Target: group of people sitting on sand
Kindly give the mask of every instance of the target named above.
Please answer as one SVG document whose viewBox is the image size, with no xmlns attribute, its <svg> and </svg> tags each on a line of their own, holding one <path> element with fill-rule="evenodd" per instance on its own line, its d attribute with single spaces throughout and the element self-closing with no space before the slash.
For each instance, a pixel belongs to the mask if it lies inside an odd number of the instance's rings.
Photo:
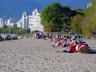
<svg viewBox="0 0 96 72">
<path fill-rule="evenodd" d="M 59 35 L 57 34 L 58 35 L 53 35 L 50 33 L 37 33 L 37 35 L 36 33 L 34 37 L 38 39 L 45 39 L 49 41 L 50 42 L 52 42 L 52 46 L 55 48 L 63 48 L 64 50 L 64 52 L 77 53 L 75 52 L 89 53 L 89 48 L 88 44 L 85 43 L 87 42 L 83 42 L 82 38 L 78 35 L 73 34 L 72 36 L 64 36 L 60 34 Z"/>
<path fill-rule="evenodd" d="M 64 52 L 68 52 L 73 53 L 79 52 L 79 51 L 83 53 L 89 53 L 89 48 L 88 44 L 85 43 L 87 42 L 83 42 L 81 38 L 79 36 L 73 35 L 72 35 L 70 39 L 66 38 L 64 38 L 61 36 L 57 36 L 54 38 L 53 39 L 53 46 L 52 44 L 53 47 L 62 48 L 60 47 L 64 48 Z"/>
</svg>

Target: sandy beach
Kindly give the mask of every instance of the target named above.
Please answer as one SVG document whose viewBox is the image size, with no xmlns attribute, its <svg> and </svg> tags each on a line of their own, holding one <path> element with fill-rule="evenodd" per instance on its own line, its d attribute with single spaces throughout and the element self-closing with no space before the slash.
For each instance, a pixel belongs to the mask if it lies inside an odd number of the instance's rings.
<svg viewBox="0 0 96 72">
<path fill-rule="evenodd" d="M 0 42 L 0 72 L 96 72 L 96 54 L 89 54 L 73 53 L 66 53 L 62 52 L 62 49 L 58 48 L 53 48 L 51 44 L 52 43 L 50 43 L 46 40 L 34 39 L 30 38 L 28 39 L 16 40 L 10 41 L 6 41 Z M 86 41 L 89 45 L 91 47 L 96 45 L 96 40 L 86 40 Z"/>
</svg>

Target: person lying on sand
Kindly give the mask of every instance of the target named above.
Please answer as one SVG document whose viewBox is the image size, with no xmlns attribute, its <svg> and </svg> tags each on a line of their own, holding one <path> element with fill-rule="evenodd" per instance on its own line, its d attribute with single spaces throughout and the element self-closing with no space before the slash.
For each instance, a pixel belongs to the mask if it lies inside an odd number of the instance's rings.
<svg viewBox="0 0 96 72">
<path fill-rule="evenodd" d="M 67 48 L 70 48 L 66 50 L 63 51 L 65 52 L 74 53 L 78 52 L 85 53 L 89 53 L 89 48 L 88 44 L 84 43 L 86 42 L 79 43 L 75 40 L 73 40 Z"/>
</svg>

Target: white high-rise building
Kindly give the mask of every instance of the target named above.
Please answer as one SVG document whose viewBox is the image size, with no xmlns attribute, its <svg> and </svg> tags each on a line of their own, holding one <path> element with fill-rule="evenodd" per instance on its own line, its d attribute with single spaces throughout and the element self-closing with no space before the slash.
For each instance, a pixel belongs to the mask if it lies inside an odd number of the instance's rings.
<svg viewBox="0 0 96 72">
<path fill-rule="evenodd" d="M 13 28 L 15 24 L 14 23 L 12 19 L 13 18 L 9 18 L 6 23 L 7 28 L 8 27 L 12 27 Z"/>
<path fill-rule="evenodd" d="M 94 3 L 90 2 L 87 4 L 87 8 L 91 7 L 93 4 Z"/>
<path fill-rule="evenodd" d="M 17 23 L 17 27 L 20 28 L 28 30 L 29 29 L 32 31 L 30 32 L 37 30 L 38 31 L 42 31 L 43 32 L 44 31 L 43 27 L 41 23 L 40 14 L 36 8 L 32 13 L 32 15 L 27 15 L 27 13 L 25 12 L 23 13 L 21 18 Z"/>
<path fill-rule="evenodd" d="M 17 28 L 21 28 L 21 24 L 18 20 L 16 23 Z"/>
<path fill-rule="evenodd" d="M 4 22 L 2 18 L 0 18 L 0 28 L 4 27 Z"/>
<path fill-rule="evenodd" d="M 28 17 L 26 12 L 25 11 L 22 15 L 22 16 L 18 23 L 20 28 L 20 26 L 21 26 L 22 29 L 28 29 Z M 20 24 L 21 24 L 21 25 L 20 25 Z"/>
<path fill-rule="evenodd" d="M 44 32 L 42 31 L 44 31 L 43 27 L 41 23 L 40 14 L 36 8 L 32 13 L 32 15 L 29 15 L 28 18 L 28 22 L 29 26 L 28 26 L 31 31 L 31 32 L 36 30 Z"/>
</svg>

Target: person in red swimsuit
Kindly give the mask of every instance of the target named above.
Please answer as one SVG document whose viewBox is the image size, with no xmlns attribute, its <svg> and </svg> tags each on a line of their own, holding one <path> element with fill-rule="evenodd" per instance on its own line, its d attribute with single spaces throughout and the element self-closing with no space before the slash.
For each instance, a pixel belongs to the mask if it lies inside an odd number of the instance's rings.
<svg viewBox="0 0 96 72">
<path fill-rule="evenodd" d="M 73 53 L 77 52 L 76 51 L 76 47 L 75 49 L 76 45 L 76 41 L 74 40 L 70 43 L 69 47 L 70 51 L 68 52 Z"/>
</svg>

